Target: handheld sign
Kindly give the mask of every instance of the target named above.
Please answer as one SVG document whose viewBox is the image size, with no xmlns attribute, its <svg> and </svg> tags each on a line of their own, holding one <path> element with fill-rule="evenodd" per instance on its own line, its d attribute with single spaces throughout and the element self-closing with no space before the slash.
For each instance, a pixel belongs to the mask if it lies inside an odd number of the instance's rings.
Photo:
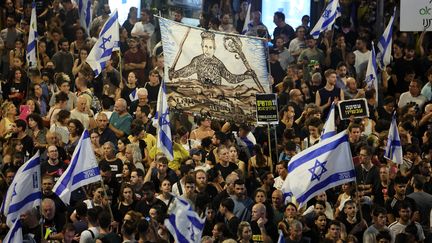
<svg viewBox="0 0 432 243">
<path fill-rule="evenodd" d="M 352 116 L 355 118 L 360 118 L 367 117 L 369 116 L 369 112 L 366 99 L 362 98 L 363 99 L 355 99 L 342 101 L 338 103 L 338 107 L 341 120 L 345 120 L 350 118 Z"/>
<path fill-rule="evenodd" d="M 279 120 L 278 113 L 277 99 L 276 94 L 256 94 L 256 105 L 257 123 L 260 124 L 278 124 Z"/>
</svg>

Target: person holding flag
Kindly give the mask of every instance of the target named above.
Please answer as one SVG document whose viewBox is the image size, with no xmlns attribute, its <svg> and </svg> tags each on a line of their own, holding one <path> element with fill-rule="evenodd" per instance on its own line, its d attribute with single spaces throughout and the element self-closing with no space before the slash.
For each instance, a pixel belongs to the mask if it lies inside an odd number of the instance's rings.
<svg viewBox="0 0 432 243">
<path fill-rule="evenodd" d="M 6 217 L 6 224 L 11 228 L 20 216 L 20 215 L 28 210 L 40 205 L 42 196 L 41 187 L 41 178 L 40 159 L 39 152 L 38 152 L 18 169 L 12 182 L 9 187 L 2 205 L 0 209 L 1 213 Z"/>
<path fill-rule="evenodd" d="M 97 161 L 91 144 L 89 132 L 85 130 L 82 135 L 73 153 L 70 164 L 66 170 L 57 181 L 53 189 L 53 190 L 61 199 L 64 203 L 69 205 L 70 203 L 71 192 L 83 186 L 87 185 L 91 183 L 97 182 L 102 180 L 99 169 Z"/>
<path fill-rule="evenodd" d="M 170 162 L 174 159 L 173 152 L 173 141 L 171 136 L 171 132 L 169 114 L 169 108 L 167 100 L 166 88 L 164 80 L 162 81 L 159 92 L 157 103 L 157 108 L 153 124 L 157 129 L 157 143 L 156 147 L 162 151 Z"/>
<path fill-rule="evenodd" d="M 379 50 L 378 59 L 378 63 L 379 67 L 381 70 L 385 70 L 385 67 L 390 64 L 391 60 L 392 43 L 393 29 L 393 25 L 395 17 L 396 12 L 396 8 L 395 6 L 393 13 L 393 14 L 382 36 L 380 37 L 377 45 Z"/>
<path fill-rule="evenodd" d="M 397 164 L 403 164 L 403 151 L 401 142 L 398 129 L 396 118 L 396 112 L 394 112 L 392 118 L 391 124 L 390 126 L 387 140 L 387 144 L 385 149 L 384 158 L 388 159 Z"/>
<path fill-rule="evenodd" d="M 378 94 L 379 90 L 378 89 L 379 87 L 378 82 L 377 69 L 376 56 L 375 51 L 374 44 L 372 41 L 372 49 L 370 52 L 368 63 L 366 71 L 365 81 L 367 90 L 371 90 L 371 89 L 375 90 L 375 98 L 377 102 L 378 100 Z"/>
<path fill-rule="evenodd" d="M 111 59 L 112 52 L 119 49 L 119 32 L 118 13 L 116 8 L 109 18 L 103 26 L 99 36 L 98 40 L 95 44 L 87 57 L 86 61 L 94 71 L 95 77 L 99 76 L 99 75 L 105 67 L 107 61 Z"/>
<path fill-rule="evenodd" d="M 32 3 L 31 17 L 30 22 L 29 34 L 28 38 L 27 51 L 26 57 L 29 69 L 30 68 L 36 68 L 38 63 L 37 64 L 36 52 L 38 44 L 37 43 L 38 34 L 37 29 L 36 9 L 36 5 L 34 1 Z"/>
<path fill-rule="evenodd" d="M 340 15 L 341 17 L 341 11 L 340 7 L 339 0 L 331 0 L 327 5 L 320 18 L 316 24 L 310 32 L 311 35 L 316 39 L 318 38 L 321 33 L 331 29 L 332 28 L 335 21 Z"/>
</svg>

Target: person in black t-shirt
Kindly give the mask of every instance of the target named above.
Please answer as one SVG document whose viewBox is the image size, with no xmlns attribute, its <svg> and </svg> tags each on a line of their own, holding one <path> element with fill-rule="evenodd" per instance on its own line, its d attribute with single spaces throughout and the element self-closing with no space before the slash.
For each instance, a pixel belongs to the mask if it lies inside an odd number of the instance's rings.
<svg viewBox="0 0 432 243">
<path fill-rule="evenodd" d="M 54 181 L 57 181 L 63 173 L 67 168 L 67 166 L 64 162 L 59 160 L 59 156 L 57 147 L 54 145 L 50 145 L 47 150 L 48 156 L 48 157 L 47 161 L 41 164 L 41 174 L 44 175 L 46 174 L 54 177 Z"/>
<path fill-rule="evenodd" d="M 218 162 L 215 166 L 215 168 L 221 172 L 223 178 L 226 179 L 227 176 L 232 172 L 237 169 L 238 169 L 238 166 L 230 161 L 229 155 L 229 151 L 227 147 L 223 145 L 219 146 L 218 150 L 219 164 Z"/>
</svg>

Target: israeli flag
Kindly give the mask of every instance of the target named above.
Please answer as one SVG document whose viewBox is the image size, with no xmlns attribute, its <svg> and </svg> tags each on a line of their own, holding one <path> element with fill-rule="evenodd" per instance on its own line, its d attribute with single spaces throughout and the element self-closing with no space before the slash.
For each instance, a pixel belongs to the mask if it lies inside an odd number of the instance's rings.
<svg viewBox="0 0 432 243">
<path fill-rule="evenodd" d="M 242 31 L 241 35 L 242 34 L 244 35 L 249 30 L 249 26 L 248 25 L 250 21 L 251 17 L 251 2 L 250 4 L 249 2 L 248 7 L 244 23 Z"/>
<path fill-rule="evenodd" d="M 402 164 L 403 162 L 403 152 L 402 148 L 396 120 L 396 112 L 394 112 L 392 119 L 391 125 L 389 131 L 384 157 L 388 159 L 397 164 Z"/>
<path fill-rule="evenodd" d="M 181 198 L 177 196 L 173 195 L 175 198 L 172 203 L 168 211 L 168 218 L 164 222 L 167 228 L 174 238 L 176 242 L 181 243 L 200 242 L 205 220 L 204 218 L 200 218 L 198 214 L 193 210 L 188 202 Z"/>
<path fill-rule="evenodd" d="M 78 9 L 80 21 L 80 25 L 86 30 L 87 35 L 89 35 L 90 26 L 92 19 L 92 11 L 91 0 L 79 0 L 78 3 Z"/>
<path fill-rule="evenodd" d="M 157 136 L 157 147 L 160 148 L 165 155 L 170 161 L 173 160 L 173 144 L 171 136 L 171 132 L 169 114 L 169 106 L 168 108 L 166 89 L 165 83 L 162 79 L 162 82 L 159 91 L 157 102 L 157 109 L 154 120 L 154 126 L 158 129 Z"/>
<path fill-rule="evenodd" d="M 21 220 L 19 219 L 17 219 L 9 230 L 2 242 L 5 243 L 20 243 L 24 242 L 23 240 L 22 227 Z"/>
<path fill-rule="evenodd" d="M 319 37 L 320 33 L 331 29 L 337 17 L 341 16 L 341 11 L 339 3 L 339 0 L 331 0 L 328 4 L 322 15 L 314 27 L 310 32 L 311 35 L 316 39 Z"/>
<path fill-rule="evenodd" d="M 321 137 L 321 141 L 322 141 L 337 134 L 337 131 L 335 123 L 335 103 L 333 102 L 331 106 L 330 111 L 328 115 L 327 119 L 324 125 L 323 130 Z"/>
<path fill-rule="evenodd" d="M 113 13 L 106 22 L 102 28 L 98 41 L 95 44 L 87 57 L 86 62 L 90 65 L 94 72 L 96 78 L 100 74 L 105 67 L 107 61 L 111 59 L 112 52 L 119 49 L 119 32 L 118 13 L 116 8 Z"/>
<path fill-rule="evenodd" d="M 139 89 L 136 88 L 129 94 L 129 98 L 131 101 L 132 102 L 136 100 L 138 100 L 137 90 Z"/>
<path fill-rule="evenodd" d="M 301 206 L 307 203 L 309 199 L 322 192 L 328 189 L 348 182 L 355 181 L 355 171 L 347 133 L 346 130 L 316 144 L 310 147 L 296 155 L 291 159 L 288 165 L 288 171 L 289 175 L 287 179 L 292 193 Z"/>
<path fill-rule="evenodd" d="M 81 187 L 92 183 L 97 182 L 102 180 L 99 169 L 97 161 L 91 144 L 90 137 L 88 130 L 85 130 L 82 135 L 72 155 L 71 162 L 65 172 L 61 176 L 54 186 L 53 190 L 61 199 L 65 204 L 69 204 L 70 200 L 71 192 Z"/>
<path fill-rule="evenodd" d="M 375 89 L 375 94 L 377 102 L 378 100 L 378 84 L 377 69 L 376 56 L 375 51 L 374 44 L 372 41 L 372 50 L 371 50 L 368 62 L 367 70 L 366 71 L 365 82 L 367 85 L 367 90 L 374 89 Z"/>
<path fill-rule="evenodd" d="M 288 202 L 292 202 L 293 200 L 293 193 L 291 192 L 291 188 L 289 184 L 288 178 L 287 176 L 282 185 L 281 190 L 283 194 L 283 200 L 285 204 L 285 206 Z"/>
<path fill-rule="evenodd" d="M 283 230 L 279 230 L 279 237 L 277 243 L 285 243 L 285 240 L 284 235 L 282 231 Z"/>
<path fill-rule="evenodd" d="M 27 51 L 26 58 L 29 68 L 36 68 L 37 66 L 37 59 L 36 55 L 37 43 L 37 38 L 38 36 L 37 29 L 36 8 L 34 0 L 32 3 L 31 17 L 30 21 L 29 34 L 27 47 Z"/>
<path fill-rule="evenodd" d="M 379 62 L 378 62 L 381 69 L 383 70 L 386 66 L 390 64 L 391 60 L 392 41 L 393 27 L 394 20 L 396 11 L 396 8 L 394 8 L 394 12 L 382 36 L 380 37 L 377 45 L 379 50 L 378 58 Z"/>
<path fill-rule="evenodd" d="M 0 210 L 6 218 L 7 225 L 11 228 L 13 224 L 20 216 L 24 212 L 40 205 L 42 196 L 41 189 L 41 182 L 40 161 L 39 152 L 38 152 L 19 168 L 6 194 L 5 199 Z"/>
</svg>

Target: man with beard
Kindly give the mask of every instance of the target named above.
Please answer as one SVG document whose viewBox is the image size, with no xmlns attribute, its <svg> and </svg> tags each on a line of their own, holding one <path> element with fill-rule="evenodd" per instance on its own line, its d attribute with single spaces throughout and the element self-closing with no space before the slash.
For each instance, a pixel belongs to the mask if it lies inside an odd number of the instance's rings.
<svg viewBox="0 0 432 243">
<path fill-rule="evenodd" d="M 205 194 L 206 197 L 212 201 L 213 199 L 218 193 L 217 189 L 212 185 L 208 184 L 207 179 L 207 175 L 204 170 L 199 170 L 195 171 L 195 178 L 196 192 L 203 194 Z"/>
<path fill-rule="evenodd" d="M 234 182 L 234 193 L 235 194 L 230 197 L 234 202 L 234 208 L 233 213 L 242 221 L 249 221 L 251 218 L 251 211 L 253 204 L 253 200 L 247 196 L 246 186 L 245 185 L 245 181 L 241 179 L 239 179 Z"/>
</svg>

